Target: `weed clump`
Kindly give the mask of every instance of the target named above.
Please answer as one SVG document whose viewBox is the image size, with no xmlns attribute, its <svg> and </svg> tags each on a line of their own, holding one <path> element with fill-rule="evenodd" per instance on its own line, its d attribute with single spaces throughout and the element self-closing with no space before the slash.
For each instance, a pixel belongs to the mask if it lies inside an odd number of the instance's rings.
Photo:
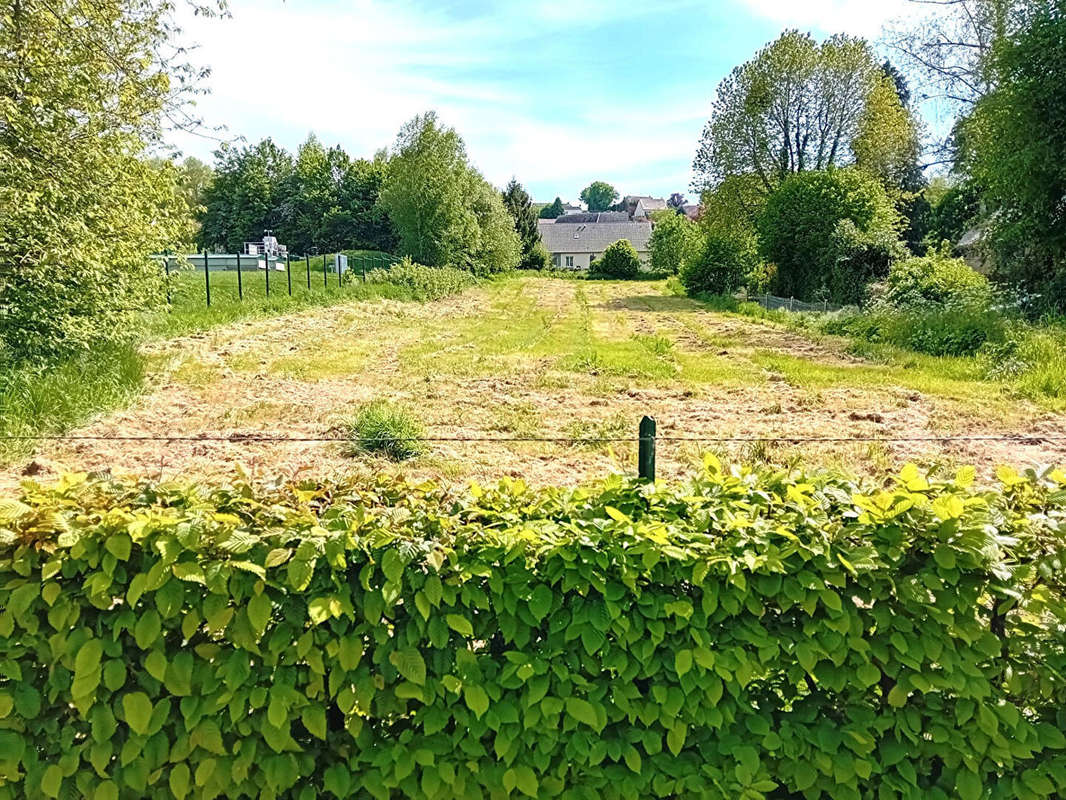
<svg viewBox="0 0 1066 800">
<path fill-rule="evenodd" d="M 348 440 L 347 455 L 361 453 L 378 453 L 397 462 L 418 456 L 424 451 L 424 428 L 418 419 L 409 410 L 384 400 L 377 400 L 363 405 L 347 427 Z"/>
</svg>

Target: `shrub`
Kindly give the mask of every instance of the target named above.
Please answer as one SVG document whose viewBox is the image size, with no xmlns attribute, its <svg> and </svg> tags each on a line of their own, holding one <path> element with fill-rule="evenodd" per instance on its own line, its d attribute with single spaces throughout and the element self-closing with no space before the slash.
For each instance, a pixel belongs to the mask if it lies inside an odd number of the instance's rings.
<svg viewBox="0 0 1066 800">
<path fill-rule="evenodd" d="M 758 262 L 751 253 L 746 251 L 741 242 L 732 237 L 716 233 L 709 233 L 683 264 L 678 277 L 689 294 L 729 294 L 741 287 Z"/>
<path fill-rule="evenodd" d="M 993 290 L 987 278 L 974 270 L 961 259 L 951 257 L 946 249 L 931 251 L 924 257 L 913 257 L 899 261 L 893 265 L 889 271 L 882 300 L 887 305 L 904 310 L 953 309 L 985 310 L 992 304 Z"/>
<path fill-rule="evenodd" d="M 814 797 L 1003 798 L 1061 796 L 1066 789 L 1063 552 L 1066 474 L 1021 477 L 1005 469 L 998 489 L 975 491 L 965 469 L 953 483 L 930 483 L 911 466 L 887 489 L 868 490 L 840 478 L 722 471 L 711 461 L 705 474 L 678 488 L 612 481 L 590 491 L 531 490 L 514 483 L 460 497 L 425 486 L 302 483 L 282 488 L 85 484 L 72 477 L 50 492 L 32 487 L 0 507 L 0 797 L 445 798 L 719 798 Z"/>
<path fill-rule="evenodd" d="M 423 444 L 420 440 L 425 434 L 423 426 L 409 410 L 380 399 L 364 405 L 348 428 L 348 435 L 354 451 L 380 453 L 393 460 L 399 461 L 415 457 L 423 452 Z"/>
<path fill-rule="evenodd" d="M 623 239 L 613 243 L 606 248 L 600 258 L 595 261 L 595 269 L 590 268 L 590 273 L 594 272 L 599 277 L 622 279 L 631 279 L 637 276 L 640 270 L 641 264 L 639 256 L 632 244 L 627 240 Z"/>
<path fill-rule="evenodd" d="M 898 312 L 887 309 L 870 312 L 851 312 L 827 317 L 822 324 L 822 329 L 828 333 L 854 336 L 874 343 L 885 343 L 936 356 L 967 356 L 976 354 L 986 343 L 1003 341 L 1006 328 L 1005 320 L 1001 315 L 990 311 L 954 310 Z"/>
<path fill-rule="evenodd" d="M 843 219 L 837 225 L 831 238 L 833 263 L 826 290 L 820 294 L 827 298 L 833 298 L 834 302 L 846 305 L 860 305 L 868 299 L 868 288 L 870 284 L 885 277 L 894 261 L 906 257 L 908 251 L 894 230 L 877 229 L 867 232 L 861 230 L 849 219 Z"/>
<path fill-rule="evenodd" d="M 527 262 L 523 266 L 528 269 L 543 270 L 548 270 L 552 268 L 552 258 L 550 253 L 542 242 L 538 241 L 533 247 L 528 256 Z"/>
<path fill-rule="evenodd" d="M 671 211 L 661 212 L 656 221 L 649 241 L 650 255 L 650 264 L 653 271 L 665 274 L 674 274 L 678 272 L 687 254 L 693 247 L 699 234 L 699 228 L 685 216 Z"/>
<path fill-rule="evenodd" d="M 844 236 L 853 246 L 880 243 L 896 237 L 900 224 L 899 216 L 881 184 L 875 178 L 851 168 L 801 172 L 788 176 L 769 198 L 758 219 L 761 254 L 766 260 L 776 264 L 778 269 L 771 291 L 781 295 L 807 299 L 826 294 L 833 302 L 844 302 L 846 298 L 838 295 L 841 289 L 864 283 L 869 277 L 869 265 L 863 260 L 855 260 L 842 245 L 840 223 L 848 220 L 855 228 L 850 236 Z"/>
<path fill-rule="evenodd" d="M 412 262 L 410 258 L 405 258 L 388 269 L 374 269 L 366 273 L 367 283 L 389 283 L 410 289 L 418 300 L 433 300 L 462 291 L 476 284 L 476 279 L 469 271 L 445 267 L 428 267 Z"/>
</svg>

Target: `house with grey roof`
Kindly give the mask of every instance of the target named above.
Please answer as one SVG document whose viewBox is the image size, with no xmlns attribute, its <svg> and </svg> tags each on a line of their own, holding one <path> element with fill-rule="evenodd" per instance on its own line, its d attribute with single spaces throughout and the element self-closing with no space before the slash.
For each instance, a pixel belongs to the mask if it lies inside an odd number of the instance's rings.
<svg viewBox="0 0 1066 800">
<path fill-rule="evenodd" d="M 648 219 L 651 213 L 655 211 L 667 209 L 668 205 L 665 199 L 648 196 L 634 196 L 630 195 L 623 198 L 622 202 L 630 219 L 634 220 L 643 219 Z"/>
<path fill-rule="evenodd" d="M 646 264 L 650 258 L 650 241 L 652 226 L 650 222 L 614 221 L 562 222 L 558 220 L 539 220 L 539 226 L 542 242 L 551 254 L 554 266 L 559 269 L 570 270 L 589 270 L 591 260 L 599 257 L 609 245 L 621 240 L 628 240 L 637 252 L 642 262 Z"/>
</svg>

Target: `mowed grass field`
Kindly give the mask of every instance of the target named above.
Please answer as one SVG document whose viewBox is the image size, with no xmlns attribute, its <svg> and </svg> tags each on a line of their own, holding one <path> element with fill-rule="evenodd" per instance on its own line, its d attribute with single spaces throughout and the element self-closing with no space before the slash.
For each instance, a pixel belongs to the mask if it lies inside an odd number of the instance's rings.
<svg viewBox="0 0 1066 800">
<path fill-rule="evenodd" d="M 336 304 L 275 316 L 254 316 L 149 345 L 148 390 L 125 410 L 100 417 L 75 433 L 86 435 L 244 436 L 258 434 L 298 437 L 336 436 L 363 403 L 383 399 L 405 406 L 423 423 L 430 438 L 634 437 L 642 414 L 655 416 L 661 436 L 747 440 L 727 442 L 660 442 L 658 474 L 667 477 L 687 472 L 708 451 L 732 459 L 787 465 L 801 461 L 874 474 L 912 460 L 949 469 L 971 462 L 988 474 L 998 464 L 1066 463 L 1066 448 L 1055 442 L 883 442 L 885 438 L 1017 434 L 1066 437 L 1066 419 L 1058 409 L 1009 396 L 1002 384 L 982 381 L 970 361 L 899 355 L 873 362 L 848 354 L 845 340 L 813 339 L 771 324 L 709 310 L 692 300 L 674 295 L 663 282 L 602 282 L 516 275 L 484 284 L 457 296 L 426 304 L 386 298 L 334 298 Z M 231 474 L 236 463 L 262 479 L 346 471 L 396 471 L 452 483 L 493 482 L 506 475 L 538 483 L 585 481 L 615 470 L 635 471 L 636 443 L 526 442 L 431 442 L 422 456 L 399 465 L 368 455 L 352 456 L 337 442 L 81 442 L 46 444 L 33 457 L 35 471 L 96 470 L 185 479 Z M 807 443 L 746 441 L 763 437 L 861 437 L 870 441 Z M 16 480 L 29 457 L 7 470 L 7 480 Z"/>
</svg>

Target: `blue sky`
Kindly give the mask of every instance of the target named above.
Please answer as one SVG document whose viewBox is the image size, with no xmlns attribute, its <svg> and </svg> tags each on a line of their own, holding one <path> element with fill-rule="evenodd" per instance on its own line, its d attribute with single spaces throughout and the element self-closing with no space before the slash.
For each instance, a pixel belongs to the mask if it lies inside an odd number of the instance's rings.
<svg viewBox="0 0 1066 800">
<path fill-rule="evenodd" d="M 209 126 L 226 125 L 226 137 L 242 136 L 251 142 L 268 135 L 292 151 L 313 130 L 326 145 L 339 144 L 354 156 L 368 156 L 391 143 L 402 123 L 420 111 L 434 109 L 464 137 L 472 162 L 497 186 L 516 175 L 538 201 L 576 200 L 581 188 L 597 178 L 612 183 L 623 194 L 667 194 L 688 189 L 690 163 L 718 81 L 786 27 L 797 27 L 821 36 L 836 30 L 875 38 L 883 22 L 907 13 L 906 0 L 637 0 L 526 0 L 512 3 L 474 0 L 231 0 L 232 18 L 219 20 L 192 19 L 185 23 L 185 38 L 199 45 L 192 57 L 211 67 L 210 94 L 199 99 L 197 112 Z M 217 141 L 177 134 L 172 141 L 187 154 L 209 159 Z"/>
</svg>

